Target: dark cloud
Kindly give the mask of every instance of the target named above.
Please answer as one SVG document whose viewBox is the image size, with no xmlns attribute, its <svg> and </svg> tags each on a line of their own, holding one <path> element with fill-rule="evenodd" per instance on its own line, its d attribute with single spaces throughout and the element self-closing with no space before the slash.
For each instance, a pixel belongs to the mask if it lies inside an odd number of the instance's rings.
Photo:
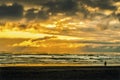
<svg viewBox="0 0 120 80">
<path fill-rule="evenodd" d="M 9 2 L 13 3 L 14 2 L 21 3 L 27 5 L 25 4 L 29 5 L 27 4 L 32 5 L 39 5 L 44 7 L 48 7 L 52 12 L 53 9 L 53 13 L 55 11 L 63 11 L 61 12 L 66 11 L 70 11 L 74 9 L 77 5 L 77 1 L 75 0 L 1 0 L 0 3 L 5 3 Z"/>
<path fill-rule="evenodd" d="M 77 10 L 77 5 L 78 7 L 77 2 L 78 1 L 72 0 L 56 0 L 52 1 L 48 1 L 47 3 L 43 4 L 44 7 L 48 7 L 50 12 L 54 13 L 57 12 L 68 12 L 72 11 L 72 12 Z"/>
<path fill-rule="evenodd" d="M 55 36 L 44 36 L 46 37 L 35 39 L 33 39 L 32 42 L 44 40 L 54 39 L 58 37 Z"/>
<path fill-rule="evenodd" d="M 112 1 L 119 2 L 120 0 L 114 0 Z"/>
<path fill-rule="evenodd" d="M 120 13 L 116 14 L 116 16 L 119 20 L 120 22 Z"/>
<path fill-rule="evenodd" d="M 89 14 L 88 10 L 83 6 L 85 5 L 80 5 L 80 7 L 78 1 L 74 0 L 48 0 L 46 1 L 43 2 L 45 3 L 41 2 L 42 3 L 38 5 L 42 6 L 42 9 L 36 14 L 34 13 L 34 10 L 28 11 L 26 15 L 28 16 L 32 16 L 29 18 L 35 18 L 35 15 L 37 16 L 36 17 L 40 19 L 47 19 L 50 17 L 48 16 L 55 15 L 58 13 L 62 13 L 68 16 L 75 15 L 76 15 L 76 12 L 80 12 L 81 13 L 85 16 L 87 16 Z"/>
<path fill-rule="evenodd" d="M 25 16 L 30 20 L 35 18 L 38 19 L 42 20 L 40 19 L 44 20 L 49 18 L 50 16 L 55 15 L 58 13 L 62 13 L 68 16 L 74 15 L 77 13 L 75 12 L 80 12 L 85 16 L 87 16 L 89 12 L 88 12 L 86 8 L 85 10 L 85 6 L 84 8 L 82 4 L 80 8 L 79 5 L 77 2 L 78 1 L 72 0 L 46 0 L 48 1 L 40 2 L 42 3 L 38 5 L 42 6 L 42 9 L 40 10 L 36 13 L 34 11 L 36 10 L 32 8 L 27 11 Z"/>
<path fill-rule="evenodd" d="M 13 18 L 21 18 L 23 15 L 23 10 L 24 12 L 23 7 L 23 6 L 19 4 L 15 3 L 14 2 L 11 6 L 7 6 L 6 4 L 1 5 L 0 8 L 0 17 L 3 18 L 8 18 L 6 19 Z"/>
<path fill-rule="evenodd" d="M 103 0 L 105 1 L 101 0 L 0 0 L 0 3 L 15 3 L 13 2 L 19 3 L 24 5 L 24 7 L 29 6 L 33 7 L 25 12 L 25 17 L 29 20 L 37 19 L 44 20 L 48 19 L 50 16 L 55 15 L 58 13 L 62 13 L 68 16 L 75 15 L 77 14 L 75 13 L 82 13 L 82 16 L 83 14 L 85 18 L 90 17 L 90 13 L 85 6 L 87 5 L 88 6 L 95 8 L 97 7 L 101 9 L 102 10 L 111 10 L 115 11 L 117 8 L 117 6 L 115 6 L 114 7 L 113 2 L 117 2 L 120 0 Z M 0 8 L 1 9 L 0 14 L 1 17 L 19 17 L 23 15 L 23 6 L 18 4 L 14 4 L 11 6 L 1 5 Z M 40 7 L 40 9 L 42 5 L 42 9 L 40 10 L 36 13 L 36 9 L 34 9 L 34 5 L 35 7 L 36 5 Z M 14 12 L 14 16 L 13 14 Z"/>
<path fill-rule="evenodd" d="M 29 9 L 26 11 L 25 17 L 29 20 L 32 20 L 36 18 L 36 13 L 33 11 L 37 10 L 33 8 Z"/>
<path fill-rule="evenodd" d="M 117 8 L 111 4 L 114 2 L 112 1 L 117 2 L 120 0 L 103 0 L 105 1 L 101 0 L 0 0 L 1 3 L 10 2 L 18 2 L 19 3 L 28 4 L 41 5 L 49 7 L 51 10 L 55 9 L 59 11 L 62 11 L 60 10 L 65 11 L 70 11 L 74 9 L 75 9 L 78 4 L 79 3 L 83 4 L 87 4 L 89 6 L 94 7 L 98 7 L 102 9 L 111 9 L 112 10 Z"/>
<path fill-rule="evenodd" d="M 93 47 L 90 45 L 86 46 L 81 49 L 86 52 L 120 52 L 120 46 L 99 46 Z"/>
<path fill-rule="evenodd" d="M 29 20 L 35 20 L 33 19 L 41 20 L 45 20 L 49 18 L 49 12 L 43 10 L 39 10 L 32 8 L 30 10 L 29 8 L 26 12 L 25 17 Z M 35 12 L 36 11 L 38 12 Z"/>
<path fill-rule="evenodd" d="M 95 7 L 99 7 L 101 9 L 116 10 L 117 7 L 115 5 L 114 7 L 111 0 L 103 0 L 105 1 L 101 0 L 82 0 L 83 3 L 89 5 L 87 6 Z"/>
<path fill-rule="evenodd" d="M 85 40 L 81 41 L 74 41 L 78 43 L 89 44 L 93 44 L 100 45 L 98 44 L 103 45 L 107 45 L 112 44 L 113 45 L 120 44 L 120 42 L 113 42 L 105 41 L 101 41 L 97 40 L 99 41 L 89 40 Z"/>
<path fill-rule="evenodd" d="M 54 11 L 52 12 L 58 11 L 56 12 L 61 11 L 59 12 L 63 11 L 61 12 L 66 11 L 64 12 L 69 11 L 75 10 L 73 9 L 77 6 L 76 2 L 77 4 L 77 0 L 0 0 L 1 4 L 2 3 L 12 2 L 10 3 L 16 2 L 21 3 L 27 5 L 25 4 L 30 5 L 39 5 L 44 7 L 48 7 L 50 11 Z"/>
<path fill-rule="evenodd" d="M 49 12 L 41 10 L 41 12 L 40 10 L 37 14 L 37 19 L 41 20 L 45 20 L 49 18 Z"/>
<path fill-rule="evenodd" d="M 32 4 L 37 5 L 42 4 L 47 1 L 50 1 L 48 0 L 0 0 L 0 3 L 16 3 L 14 2 L 25 4 L 30 5 L 28 4 L 32 5 L 30 4 L 34 5 Z"/>
<path fill-rule="evenodd" d="M 26 29 L 27 27 L 27 25 L 25 24 L 20 24 L 18 25 L 19 29 Z"/>
</svg>

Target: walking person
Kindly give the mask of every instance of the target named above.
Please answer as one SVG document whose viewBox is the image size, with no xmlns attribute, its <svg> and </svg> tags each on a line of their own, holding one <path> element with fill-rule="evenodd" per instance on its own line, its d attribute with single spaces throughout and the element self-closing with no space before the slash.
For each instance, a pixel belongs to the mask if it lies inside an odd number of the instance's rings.
<svg viewBox="0 0 120 80">
<path fill-rule="evenodd" d="M 107 66 L 107 62 L 105 60 L 104 65 L 105 66 Z"/>
</svg>

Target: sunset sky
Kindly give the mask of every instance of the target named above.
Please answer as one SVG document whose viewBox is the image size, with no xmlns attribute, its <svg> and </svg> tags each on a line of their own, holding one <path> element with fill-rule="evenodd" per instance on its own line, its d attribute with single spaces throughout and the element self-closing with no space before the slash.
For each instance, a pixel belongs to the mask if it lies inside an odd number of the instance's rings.
<svg viewBox="0 0 120 80">
<path fill-rule="evenodd" d="M 0 52 L 24 53 L 72 53 L 91 52 L 120 52 L 120 1 L 118 0 L 0 0 Z"/>
</svg>

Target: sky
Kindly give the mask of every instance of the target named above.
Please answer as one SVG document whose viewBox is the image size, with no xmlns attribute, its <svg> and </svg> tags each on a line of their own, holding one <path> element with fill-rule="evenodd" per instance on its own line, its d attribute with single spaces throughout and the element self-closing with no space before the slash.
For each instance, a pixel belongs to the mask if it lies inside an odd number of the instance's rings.
<svg viewBox="0 0 120 80">
<path fill-rule="evenodd" d="M 67 54 L 72 53 L 76 54 L 84 52 L 120 52 L 120 1 L 118 0 L 0 0 L 0 52 L 22 53 L 45 53 L 49 54 L 56 53 L 61 54 L 65 53 Z"/>
</svg>

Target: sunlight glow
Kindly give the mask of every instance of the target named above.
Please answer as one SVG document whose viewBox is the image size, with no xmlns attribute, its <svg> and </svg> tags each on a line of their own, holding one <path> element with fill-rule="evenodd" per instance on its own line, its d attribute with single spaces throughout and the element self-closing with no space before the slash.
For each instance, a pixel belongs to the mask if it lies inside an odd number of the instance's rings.
<svg viewBox="0 0 120 80">
<path fill-rule="evenodd" d="M 34 38 L 32 39 L 37 38 L 38 38 L 46 36 L 48 36 L 48 34 L 44 34 L 40 33 L 42 34 L 34 33 L 27 32 L 19 31 L 3 31 L 5 32 L 0 32 L 0 38 Z"/>
<path fill-rule="evenodd" d="M 56 27 L 57 26 L 53 24 L 49 24 L 44 27 L 46 27 L 51 29 Z"/>
</svg>

